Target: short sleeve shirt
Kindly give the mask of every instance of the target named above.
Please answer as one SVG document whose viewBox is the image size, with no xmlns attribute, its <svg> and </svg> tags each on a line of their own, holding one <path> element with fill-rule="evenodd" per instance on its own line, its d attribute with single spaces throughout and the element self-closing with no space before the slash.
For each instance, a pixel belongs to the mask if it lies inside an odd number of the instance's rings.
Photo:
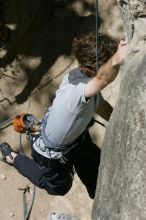
<svg viewBox="0 0 146 220">
<path fill-rule="evenodd" d="M 95 96 L 90 98 L 86 101 L 84 93 L 86 85 L 92 78 L 88 77 L 77 68 L 72 70 L 69 74 L 65 76 L 59 88 L 56 93 L 56 96 L 51 107 L 49 108 L 47 113 L 44 119 L 44 123 L 42 133 L 45 138 L 45 145 L 47 139 L 47 144 L 48 148 L 53 146 L 57 148 L 58 147 L 64 145 L 69 145 L 77 139 L 84 131 L 87 127 L 92 118 L 94 113 L 98 109 L 99 102 L 103 100 L 102 96 L 100 92 Z"/>
</svg>

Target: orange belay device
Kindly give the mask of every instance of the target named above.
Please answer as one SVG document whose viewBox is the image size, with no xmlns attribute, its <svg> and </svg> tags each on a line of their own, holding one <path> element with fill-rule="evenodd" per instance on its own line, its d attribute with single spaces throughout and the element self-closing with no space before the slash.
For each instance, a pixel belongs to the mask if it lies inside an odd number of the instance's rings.
<svg viewBox="0 0 146 220">
<path fill-rule="evenodd" d="M 13 122 L 13 126 L 15 131 L 19 133 L 33 133 L 38 131 L 39 129 L 39 123 L 35 117 L 32 114 L 22 113 L 14 117 Z"/>
</svg>

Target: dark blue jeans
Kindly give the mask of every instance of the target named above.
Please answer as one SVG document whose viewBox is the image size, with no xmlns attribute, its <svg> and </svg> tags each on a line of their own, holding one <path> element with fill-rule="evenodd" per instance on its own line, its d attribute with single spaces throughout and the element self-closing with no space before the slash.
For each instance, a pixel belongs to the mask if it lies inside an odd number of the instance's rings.
<svg viewBox="0 0 146 220">
<path fill-rule="evenodd" d="M 94 198 L 95 194 L 97 179 L 100 160 L 100 150 L 92 141 L 90 136 L 88 132 L 87 132 L 82 142 L 80 143 L 67 154 L 65 156 L 68 160 L 66 164 L 62 164 L 59 160 L 51 159 L 45 157 L 39 154 L 32 149 L 32 155 L 33 159 L 28 158 L 27 156 L 21 155 L 16 156 L 14 162 L 14 166 L 18 171 L 21 174 L 26 177 L 34 184 L 40 188 L 45 189 L 49 194 L 54 195 L 64 195 L 68 192 L 72 185 L 73 177 L 72 179 L 73 173 L 73 166 L 75 170 L 82 182 L 85 186 L 87 190 L 90 197 Z"/>
</svg>

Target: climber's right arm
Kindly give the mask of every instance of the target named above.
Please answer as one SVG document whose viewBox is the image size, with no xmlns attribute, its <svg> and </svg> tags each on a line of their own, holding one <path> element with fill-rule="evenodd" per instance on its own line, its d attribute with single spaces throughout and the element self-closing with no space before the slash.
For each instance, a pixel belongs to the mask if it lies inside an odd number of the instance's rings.
<svg viewBox="0 0 146 220">
<path fill-rule="evenodd" d="M 115 79 L 119 71 L 120 65 L 123 64 L 125 58 L 127 53 L 127 49 L 128 47 L 126 41 L 122 40 L 121 40 L 118 47 L 117 52 L 104 64 L 100 67 L 98 71 L 96 76 L 91 80 L 88 82 L 85 88 L 85 97 L 87 98 L 91 97 L 95 95 L 104 88 Z"/>
</svg>

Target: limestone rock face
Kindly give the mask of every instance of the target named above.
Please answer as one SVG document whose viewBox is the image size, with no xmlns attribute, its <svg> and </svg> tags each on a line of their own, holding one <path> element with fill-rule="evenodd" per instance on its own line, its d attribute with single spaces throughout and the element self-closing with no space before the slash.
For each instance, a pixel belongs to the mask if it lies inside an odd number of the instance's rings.
<svg viewBox="0 0 146 220">
<path fill-rule="evenodd" d="M 119 97 L 110 120 L 106 133 L 103 144 L 97 187 L 96 194 L 93 206 L 92 216 L 92 220 L 146 220 L 146 138 L 146 27 L 145 8 L 143 11 L 143 17 L 140 11 L 140 3 L 144 8 L 146 3 L 145 1 L 130 1 L 119 1 L 120 7 L 127 5 L 125 10 L 123 7 L 123 15 L 125 12 L 126 16 L 125 18 L 128 25 L 126 27 L 128 38 L 130 45 L 128 55 L 121 70 L 123 75 L 122 81 L 121 83 Z M 127 14 L 126 10 L 129 4 L 132 9 L 137 2 L 138 7 L 137 8 L 140 16 L 134 17 L 134 11 L 131 16 Z M 130 16 L 130 24 L 128 24 L 128 16 Z"/>
<path fill-rule="evenodd" d="M 120 10 L 123 18 L 123 22 L 125 27 L 125 31 L 129 42 L 130 41 L 131 41 L 135 28 L 134 25 L 134 21 L 139 17 L 145 17 L 146 15 L 146 1 L 144 0 L 117 0 L 119 7 Z"/>
</svg>

